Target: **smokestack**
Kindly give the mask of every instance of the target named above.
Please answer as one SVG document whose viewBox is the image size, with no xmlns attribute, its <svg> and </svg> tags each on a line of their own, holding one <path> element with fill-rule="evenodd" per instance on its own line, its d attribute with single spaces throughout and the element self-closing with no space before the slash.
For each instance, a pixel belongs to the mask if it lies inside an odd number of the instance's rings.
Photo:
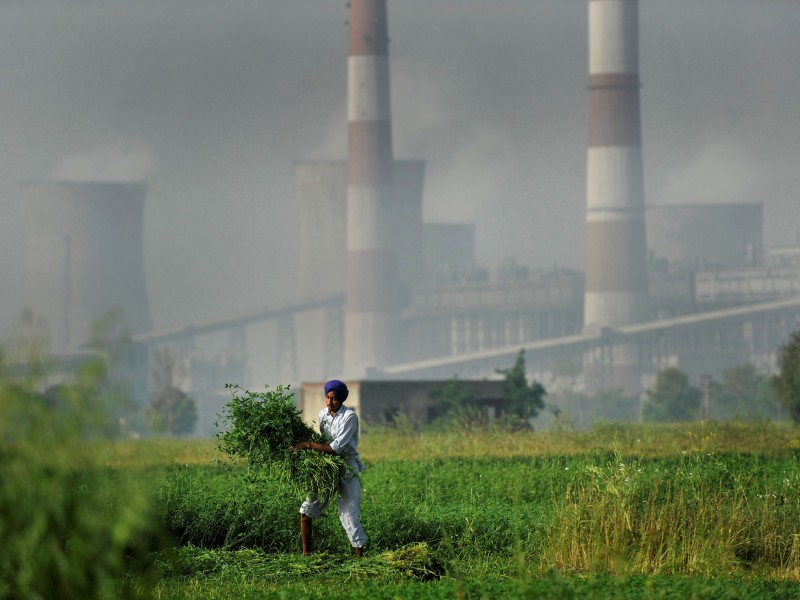
<svg viewBox="0 0 800 600">
<path fill-rule="evenodd" d="M 645 321 L 648 315 L 648 285 L 640 109 L 638 63 L 638 0 L 589 0 L 589 141 L 587 179 L 587 250 L 584 324 L 586 328 L 615 327 Z"/>
<path fill-rule="evenodd" d="M 584 326 L 588 332 L 607 327 L 612 328 L 644 321 L 648 319 L 648 277 L 639 89 L 638 28 L 638 0 L 589 0 L 589 141 L 587 175 L 587 248 Z M 632 358 L 615 350 L 615 366 Z"/>
<path fill-rule="evenodd" d="M 26 264 L 26 304 L 38 316 L 43 316 L 47 321 L 51 350 L 56 353 L 75 351 L 91 339 L 92 327 L 96 319 L 115 309 L 122 310 L 123 325 L 132 333 L 142 333 L 152 329 L 145 284 L 143 261 L 143 213 L 146 187 L 144 183 L 102 182 L 73 182 L 59 181 L 24 184 L 21 189 L 27 217 Z"/>
<path fill-rule="evenodd" d="M 346 302 L 344 363 L 347 373 L 356 374 L 371 366 L 380 367 L 389 364 L 392 359 L 391 349 L 399 330 L 397 258 L 390 215 L 393 180 L 393 164 L 388 53 L 388 32 L 386 0 L 349 0 L 348 97 L 348 157 L 347 222 L 347 298 Z M 335 231 L 324 235 L 337 235 Z"/>
</svg>

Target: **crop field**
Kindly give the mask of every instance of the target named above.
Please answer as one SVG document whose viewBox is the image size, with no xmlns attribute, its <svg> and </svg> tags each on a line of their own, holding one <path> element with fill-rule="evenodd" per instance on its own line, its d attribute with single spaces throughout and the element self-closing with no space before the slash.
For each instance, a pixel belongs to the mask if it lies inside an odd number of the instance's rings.
<svg viewBox="0 0 800 600">
<path fill-rule="evenodd" d="M 298 498 L 264 473 L 253 474 L 217 455 L 213 441 L 179 442 L 154 441 L 120 444 L 107 448 L 110 463 L 140 470 L 153 487 L 155 517 L 168 535 L 168 546 L 152 554 L 158 577 L 129 578 L 127 584 L 160 598 L 302 597 L 339 598 L 654 597 L 782 597 L 800 597 L 800 432 L 790 427 L 765 423 L 695 423 L 675 425 L 601 425 L 590 431 L 517 432 L 484 430 L 423 433 L 410 429 L 374 429 L 363 435 L 363 523 L 369 537 L 366 559 L 353 559 L 334 509 L 314 524 L 317 555 L 305 559 L 299 554 Z"/>
<path fill-rule="evenodd" d="M 800 598 L 800 430 L 789 425 L 764 422 L 697 422 L 665 425 L 606 423 L 589 430 L 507 431 L 488 428 L 425 432 L 409 427 L 365 428 L 360 445 L 367 470 L 363 475 L 363 524 L 368 537 L 365 559 L 354 559 L 333 506 L 315 524 L 315 555 L 300 556 L 297 494 L 266 472 L 253 472 L 217 452 L 215 440 L 142 440 L 75 442 L 82 466 L 61 471 L 58 451 L 2 446 L 7 486 L 1 486 L 0 507 L 7 517 L 0 568 L 15 575 L 0 582 L 0 597 L 19 597 L 19 590 L 40 587 L 43 597 L 81 597 L 81 589 L 100 589 L 100 597 L 200 598 Z M 66 540 L 66 552 L 53 559 L 41 556 L 43 544 Z M 38 535 L 36 548 L 28 541 Z"/>
</svg>

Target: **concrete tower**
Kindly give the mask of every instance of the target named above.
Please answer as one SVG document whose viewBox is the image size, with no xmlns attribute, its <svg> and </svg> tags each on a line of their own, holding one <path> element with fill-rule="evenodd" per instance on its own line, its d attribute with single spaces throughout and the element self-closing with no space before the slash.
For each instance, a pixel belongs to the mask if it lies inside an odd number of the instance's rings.
<svg viewBox="0 0 800 600">
<path fill-rule="evenodd" d="M 397 273 L 397 257 L 393 237 L 397 234 L 391 218 L 390 204 L 392 199 L 393 173 L 387 15 L 386 0 L 350 0 L 349 7 L 348 95 L 348 128 L 347 249 L 347 298 L 346 302 L 344 363 L 347 373 L 356 374 L 372 366 L 380 367 L 392 362 L 392 345 L 399 332 L 399 289 Z"/>
<path fill-rule="evenodd" d="M 639 88 L 638 29 L 638 0 L 589 0 L 589 141 L 587 175 L 587 249 L 584 324 L 586 331 L 617 327 L 648 320 L 648 276 Z M 635 387 L 637 366 L 629 348 L 615 350 L 614 365 L 618 373 L 628 363 L 629 374 L 615 378 L 614 384 Z"/>
<path fill-rule="evenodd" d="M 97 182 L 40 182 L 24 184 L 21 189 L 27 220 L 25 297 L 27 306 L 47 321 L 51 351 L 61 353 L 74 351 L 90 340 L 94 321 L 112 310 L 121 310 L 124 326 L 132 333 L 144 333 L 152 328 L 144 278 L 142 226 L 146 185 L 141 183 Z"/>
</svg>

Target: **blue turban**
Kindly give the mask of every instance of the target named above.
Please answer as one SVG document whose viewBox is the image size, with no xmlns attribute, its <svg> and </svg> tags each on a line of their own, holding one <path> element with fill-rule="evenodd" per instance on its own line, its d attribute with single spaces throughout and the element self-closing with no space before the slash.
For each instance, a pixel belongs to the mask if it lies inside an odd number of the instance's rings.
<svg viewBox="0 0 800 600">
<path fill-rule="evenodd" d="M 331 380 L 326 382 L 324 388 L 325 393 L 326 397 L 331 390 L 334 394 L 334 397 L 342 402 L 346 400 L 349 394 L 349 391 L 345 383 L 339 380 Z"/>
</svg>

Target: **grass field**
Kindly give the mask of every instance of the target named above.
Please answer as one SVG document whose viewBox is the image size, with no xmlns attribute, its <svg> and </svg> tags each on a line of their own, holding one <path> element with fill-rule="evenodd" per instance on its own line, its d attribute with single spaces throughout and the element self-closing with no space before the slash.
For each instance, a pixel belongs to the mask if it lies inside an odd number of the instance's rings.
<svg viewBox="0 0 800 600">
<path fill-rule="evenodd" d="M 354 560 L 333 508 L 315 523 L 315 556 L 303 558 L 299 553 L 298 498 L 266 473 L 253 473 L 217 454 L 215 440 L 134 440 L 81 444 L 87 467 L 53 479 L 54 454 L 26 455 L 16 488 L 21 488 L 38 460 L 48 488 L 17 489 L 0 507 L 41 504 L 66 507 L 48 518 L 69 523 L 67 548 L 86 548 L 68 555 L 92 562 L 92 543 L 102 540 L 108 556 L 117 552 L 123 561 L 103 571 L 113 575 L 99 588 L 101 597 L 221 598 L 800 598 L 800 430 L 785 423 L 698 422 L 666 425 L 601 424 L 588 431 L 559 430 L 524 432 L 485 430 L 418 431 L 412 428 L 365 428 L 360 447 L 368 469 L 363 475 L 363 524 L 369 538 L 366 559 Z M 6 531 L 6 539 L 35 566 L 38 554 L 23 544 L 30 536 L 30 525 L 19 535 Z M 50 584 L 56 598 L 74 576 L 90 567 L 84 561 Z M 0 556 L 1 568 L 13 568 L 8 550 Z M 12 454 L 0 456 L 7 466 L 21 465 Z M 14 588 L 0 586 L 0 597 L 15 597 Z M 109 531 L 97 532 L 102 523 L 111 524 Z"/>
<path fill-rule="evenodd" d="M 369 537 L 367 559 L 353 560 L 333 509 L 315 524 L 315 557 L 300 557 L 297 511 L 300 502 L 267 475 L 253 475 L 217 456 L 214 441 L 144 441 L 119 443 L 105 449 L 108 465 L 141 471 L 155 488 L 156 519 L 169 534 L 170 546 L 154 554 L 159 575 L 154 579 L 130 576 L 127 585 L 160 598 L 302 597 L 317 598 L 516 598 L 531 597 L 800 598 L 800 432 L 789 425 L 764 423 L 698 423 L 667 425 L 602 424 L 589 431 L 504 432 L 491 430 L 431 432 L 374 428 L 363 436 L 363 523 Z"/>
</svg>

